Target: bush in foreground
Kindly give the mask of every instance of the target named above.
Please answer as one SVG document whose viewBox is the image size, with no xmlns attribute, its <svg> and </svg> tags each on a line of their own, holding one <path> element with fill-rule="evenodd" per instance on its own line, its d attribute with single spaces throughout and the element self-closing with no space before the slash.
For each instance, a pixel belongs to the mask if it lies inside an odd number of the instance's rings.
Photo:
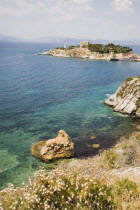
<svg viewBox="0 0 140 210">
<path fill-rule="evenodd" d="M 121 207 L 124 205 L 128 205 L 128 210 L 132 203 L 138 203 L 139 199 L 137 185 L 133 182 L 126 179 L 117 181 L 113 186 L 108 186 L 100 181 L 88 175 L 85 176 L 72 173 L 68 175 L 68 171 L 54 170 L 48 174 L 43 169 L 35 173 L 34 179 L 29 179 L 28 184 L 15 188 L 10 184 L 8 188 L 5 189 L 0 192 L 0 210 L 28 210 L 26 209 L 35 210 L 62 210 L 77 210 L 81 209 L 86 210 L 105 210 L 126 209 Z"/>
<path fill-rule="evenodd" d="M 28 185 L 15 188 L 11 185 L 6 189 L 2 190 L 0 193 L 0 209 L 2 210 L 17 209 L 21 210 L 30 209 L 63 209 L 98 209 L 98 210 L 102 209 L 104 210 L 115 209 L 112 192 L 112 188 L 105 185 L 96 180 L 88 175 L 84 176 L 77 175 L 72 173 L 68 175 L 66 171 L 60 172 L 62 171 L 53 171 L 47 175 L 44 169 L 37 172 L 33 180 L 29 179 Z"/>
<path fill-rule="evenodd" d="M 15 188 L 10 184 L 8 188 L 0 191 L 0 210 L 28 210 L 26 209 L 35 210 L 100 210 L 136 210 L 140 209 L 140 184 L 139 180 L 140 174 L 140 132 L 136 132 L 129 137 L 122 138 L 120 142 L 114 147 L 94 157 L 85 159 L 80 159 L 62 160 L 55 170 L 48 172 L 43 169 L 35 173 L 34 179 L 29 179 L 28 184 Z"/>
</svg>

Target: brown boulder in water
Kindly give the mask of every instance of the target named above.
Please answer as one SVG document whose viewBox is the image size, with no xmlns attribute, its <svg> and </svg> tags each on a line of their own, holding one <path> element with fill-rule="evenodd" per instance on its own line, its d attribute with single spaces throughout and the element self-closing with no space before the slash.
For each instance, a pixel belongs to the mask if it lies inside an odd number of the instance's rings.
<svg viewBox="0 0 140 210">
<path fill-rule="evenodd" d="M 71 140 L 67 133 L 63 130 L 60 130 L 57 137 L 56 138 L 45 141 L 42 141 L 37 143 L 32 146 L 31 151 L 33 155 L 40 158 L 45 161 L 54 159 L 59 158 L 65 158 L 74 156 L 74 144 Z"/>
</svg>

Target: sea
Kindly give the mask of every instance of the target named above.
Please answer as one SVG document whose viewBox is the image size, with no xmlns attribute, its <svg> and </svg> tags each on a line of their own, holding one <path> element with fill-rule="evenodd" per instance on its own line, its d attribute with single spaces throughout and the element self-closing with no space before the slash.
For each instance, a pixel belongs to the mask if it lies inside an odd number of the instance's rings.
<svg viewBox="0 0 140 210">
<path fill-rule="evenodd" d="M 140 75 L 140 62 L 118 61 L 95 61 L 86 59 L 68 58 L 61 58 L 42 55 L 37 55 L 38 53 L 46 51 L 58 46 L 44 43 L 0 43 L 0 189 L 7 187 L 9 182 L 17 186 L 24 182 L 26 183 L 29 177 L 33 177 L 34 172 L 43 167 L 47 170 L 51 170 L 62 160 L 45 163 L 31 154 L 30 148 L 34 143 L 56 137 L 60 129 L 65 130 L 71 138 L 75 144 L 75 158 L 86 158 L 94 156 L 100 152 L 98 149 L 92 148 L 92 144 L 97 143 L 101 145 L 101 149 L 106 149 L 112 147 L 123 136 L 129 135 L 136 127 L 140 122 L 138 119 L 122 115 L 115 112 L 109 107 L 104 104 L 104 100 L 114 93 L 127 77 L 136 76 Z M 131 46 L 136 54 L 140 54 L 140 46 Z M 96 136 L 96 139 L 91 139 L 91 136 Z"/>
</svg>

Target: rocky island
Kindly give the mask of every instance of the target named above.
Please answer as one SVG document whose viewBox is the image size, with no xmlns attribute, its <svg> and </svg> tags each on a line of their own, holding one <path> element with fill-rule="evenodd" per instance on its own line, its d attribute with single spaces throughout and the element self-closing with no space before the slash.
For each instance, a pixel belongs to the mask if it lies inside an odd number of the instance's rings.
<svg viewBox="0 0 140 210">
<path fill-rule="evenodd" d="M 53 139 L 50 139 L 46 141 L 42 141 L 35 143 L 37 144 L 32 145 L 31 151 L 33 155 L 39 158 L 40 158 L 45 161 L 61 158 L 66 158 L 75 156 L 74 155 L 74 145 L 67 133 L 64 130 L 60 130 L 57 137 Z"/>
<path fill-rule="evenodd" d="M 132 116 L 140 117 L 140 76 L 136 77 L 130 77 L 126 79 L 124 83 L 120 86 L 116 93 L 112 95 L 104 102 L 105 104 L 110 106 L 113 107 L 113 110 L 118 112 Z"/>
<path fill-rule="evenodd" d="M 71 46 L 67 48 L 65 47 L 59 47 L 55 49 L 52 49 L 46 52 L 40 53 L 38 54 L 41 55 L 50 55 L 56 57 L 74 58 L 78 58 L 94 60 L 98 60 L 117 61 L 121 60 L 135 61 L 139 61 L 140 63 L 140 56 L 134 53 L 133 54 L 132 48 L 120 46 L 121 45 L 116 45 L 112 44 L 112 43 L 107 45 L 97 44 L 91 44 L 90 42 L 86 41 L 82 41 L 81 43 L 80 41 L 80 46 Z"/>
</svg>

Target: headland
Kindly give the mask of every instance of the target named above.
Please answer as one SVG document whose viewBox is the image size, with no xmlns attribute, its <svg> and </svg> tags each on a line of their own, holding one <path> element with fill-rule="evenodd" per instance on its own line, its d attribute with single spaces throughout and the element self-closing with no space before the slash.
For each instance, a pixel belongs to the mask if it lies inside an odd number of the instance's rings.
<svg viewBox="0 0 140 210">
<path fill-rule="evenodd" d="M 124 82 L 119 88 L 116 92 L 116 93 L 110 96 L 104 103 L 107 105 L 112 107 L 114 111 L 119 112 L 123 114 L 126 114 L 130 116 L 134 116 L 139 118 L 140 116 L 140 76 L 136 77 L 131 77 L 127 78 Z"/>
</svg>

